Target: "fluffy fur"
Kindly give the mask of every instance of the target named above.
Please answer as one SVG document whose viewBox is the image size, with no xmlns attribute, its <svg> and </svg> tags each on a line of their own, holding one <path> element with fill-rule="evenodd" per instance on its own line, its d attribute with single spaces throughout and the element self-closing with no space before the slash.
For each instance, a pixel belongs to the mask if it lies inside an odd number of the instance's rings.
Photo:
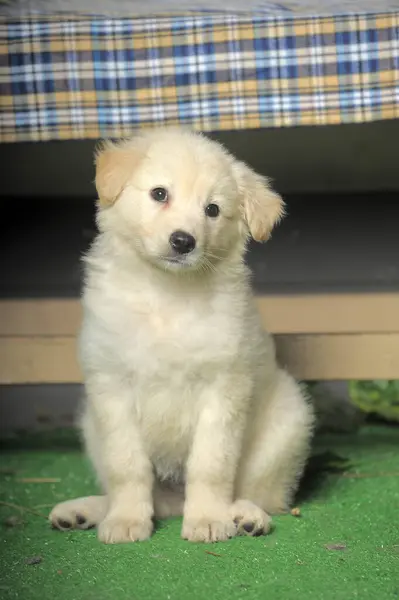
<svg viewBox="0 0 399 600">
<path fill-rule="evenodd" d="M 234 158 L 218 144 L 198 134 L 177 128 L 143 132 L 127 142 L 103 144 L 96 155 L 99 233 L 85 260 L 86 278 L 83 297 L 84 317 L 80 341 L 80 352 L 86 395 L 81 423 L 87 449 L 105 495 L 77 499 L 56 505 L 49 518 L 58 529 L 97 526 L 100 540 L 109 543 L 143 540 L 152 535 L 154 518 L 183 514 L 182 537 L 192 541 L 221 541 L 238 534 L 264 534 L 270 529 L 270 515 L 287 510 L 308 453 L 313 414 L 297 383 L 276 364 L 273 340 L 262 329 L 252 298 L 248 271 L 242 259 L 249 236 L 265 241 L 283 212 L 283 201 L 270 187 L 268 181 Z M 178 229 L 195 237 L 195 249 L 181 256 L 171 248 L 170 235 Z M 161 187 L 167 190 L 167 202 L 158 202 L 151 197 L 151 189 Z M 208 217 L 205 210 L 209 203 L 218 204 L 220 215 Z"/>
</svg>

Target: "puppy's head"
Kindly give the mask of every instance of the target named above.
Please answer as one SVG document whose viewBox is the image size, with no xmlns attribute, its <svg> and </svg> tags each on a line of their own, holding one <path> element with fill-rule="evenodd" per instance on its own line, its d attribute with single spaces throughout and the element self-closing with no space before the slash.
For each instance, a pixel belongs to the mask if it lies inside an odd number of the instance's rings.
<svg viewBox="0 0 399 600">
<path fill-rule="evenodd" d="M 199 270 L 214 266 L 235 251 L 242 256 L 247 238 L 251 235 L 256 241 L 265 241 L 283 213 L 283 203 L 280 197 L 272 191 L 267 180 L 254 172 L 245 164 L 236 160 L 217 143 L 195 133 L 181 129 L 160 129 L 140 133 L 133 139 L 117 143 L 105 142 L 99 149 L 96 156 L 96 185 L 99 197 L 98 223 L 101 230 L 123 238 L 145 259 L 163 268 L 174 270 Z"/>
</svg>

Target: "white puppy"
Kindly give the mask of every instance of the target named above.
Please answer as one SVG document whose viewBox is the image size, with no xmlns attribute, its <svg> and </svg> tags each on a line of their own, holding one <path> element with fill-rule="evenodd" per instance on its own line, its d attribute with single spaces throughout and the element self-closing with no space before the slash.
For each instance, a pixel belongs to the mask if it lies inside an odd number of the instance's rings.
<svg viewBox="0 0 399 600">
<path fill-rule="evenodd" d="M 59 529 L 97 527 L 100 540 L 110 543 L 144 540 L 151 536 L 154 519 L 183 514 L 182 537 L 192 541 L 221 541 L 238 534 L 265 534 L 270 527 L 270 514 L 287 510 L 308 454 L 313 415 L 296 382 L 276 365 L 273 340 L 263 332 L 254 306 L 247 268 L 242 260 L 249 235 L 263 242 L 283 213 L 283 200 L 269 188 L 268 181 L 234 158 L 217 143 L 187 130 L 165 129 L 140 133 L 130 141 L 104 143 L 97 155 L 98 224 L 100 232 L 86 258 L 86 275 L 83 299 L 84 317 L 80 343 L 86 398 L 81 422 L 86 445 L 105 495 L 75 499 L 55 506 L 49 520 Z"/>
</svg>

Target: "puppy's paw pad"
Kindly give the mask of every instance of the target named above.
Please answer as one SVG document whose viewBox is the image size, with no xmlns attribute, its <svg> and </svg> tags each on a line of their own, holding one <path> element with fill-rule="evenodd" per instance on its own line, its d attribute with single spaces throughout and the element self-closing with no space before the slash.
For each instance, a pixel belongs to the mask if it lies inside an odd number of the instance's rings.
<svg viewBox="0 0 399 600">
<path fill-rule="evenodd" d="M 68 521 L 61 518 L 54 518 L 56 519 L 52 519 L 52 525 L 56 528 L 62 530 L 67 530 L 72 529 L 73 526 L 71 521 Z"/>
<path fill-rule="evenodd" d="M 103 508 L 102 504 L 105 504 L 101 497 L 89 497 L 63 502 L 54 507 L 49 516 L 49 520 L 53 528 L 63 531 L 67 531 L 73 529 L 80 529 L 84 530 L 92 528 L 96 526 L 102 516 Z"/>
<path fill-rule="evenodd" d="M 153 530 L 153 523 L 151 519 L 142 521 L 138 520 L 113 517 L 108 517 L 99 525 L 98 532 L 98 536 L 99 540 L 107 544 L 111 544 L 126 543 L 146 540 L 150 538 Z"/>
<path fill-rule="evenodd" d="M 232 519 L 222 520 L 215 520 L 203 518 L 199 519 L 185 519 L 183 525 L 182 534 L 182 538 L 192 542 L 204 542 L 206 543 L 224 541 L 229 539 L 235 536 L 238 530 Z"/>
<path fill-rule="evenodd" d="M 258 536 L 267 534 L 271 528 L 271 517 L 264 511 L 251 502 L 243 500 L 238 500 L 233 504 L 232 511 L 233 520 L 236 525 L 238 535 Z"/>
<path fill-rule="evenodd" d="M 87 521 L 86 517 L 80 514 L 77 514 L 76 517 L 76 522 L 78 527 L 82 527 L 83 528 L 87 526 Z"/>
</svg>

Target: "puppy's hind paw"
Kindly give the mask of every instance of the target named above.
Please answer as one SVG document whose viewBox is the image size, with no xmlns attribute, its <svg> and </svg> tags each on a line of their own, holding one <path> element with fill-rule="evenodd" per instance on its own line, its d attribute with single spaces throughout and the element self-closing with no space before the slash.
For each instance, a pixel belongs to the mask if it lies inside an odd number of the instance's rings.
<svg viewBox="0 0 399 600">
<path fill-rule="evenodd" d="M 105 516 L 107 505 L 105 496 L 89 496 L 59 503 L 52 510 L 49 516 L 49 520 L 53 528 L 63 531 L 67 531 L 73 529 L 90 529 L 98 525 Z"/>
<path fill-rule="evenodd" d="M 271 518 L 267 513 L 251 502 L 246 500 L 237 500 L 232 506 L 232 517 L 237 527 L 237 535 L 258 536 L 267 534 L 271 528 Z"/>
</svg>

